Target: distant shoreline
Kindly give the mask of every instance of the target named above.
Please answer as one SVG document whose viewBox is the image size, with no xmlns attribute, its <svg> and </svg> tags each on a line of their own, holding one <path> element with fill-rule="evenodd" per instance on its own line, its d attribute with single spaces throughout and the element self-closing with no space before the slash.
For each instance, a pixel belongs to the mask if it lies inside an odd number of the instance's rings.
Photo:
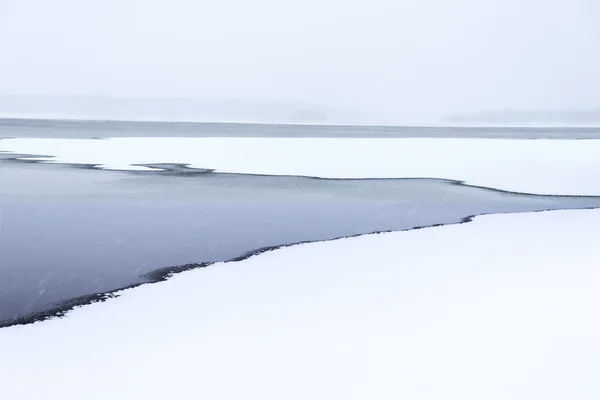
<svg viewBox="0 0 600 400">
<path fill-rule="evenodd" d="M 38 126 L 42 123 L 47 122 L 54 125 L 70 125 L 74 123 L 91 124 L 157 125 L 188 126 L 218 125 L 223 126 L 290 126 L 331 127 L 347 127 L 400 128 L 404 129 L 411 128 L 428 129 L 459 128 L 468 129 L 600 129 L 600 123 L 487 123 L 473 123 L 429 122 L 420 123 L 368 122 L 361 123 L 351 122 L 331 122 L 255 121 L 194 120 L 190 119 L 173 120 L 156 118 L 157 119 L 134 118 L 126 119 L 106 117 L 94 117 L 90 116 L 82 117 L 35 115 L 29 116 L 18 116 L 0 115 L 0 126 Z"/>
</svg>

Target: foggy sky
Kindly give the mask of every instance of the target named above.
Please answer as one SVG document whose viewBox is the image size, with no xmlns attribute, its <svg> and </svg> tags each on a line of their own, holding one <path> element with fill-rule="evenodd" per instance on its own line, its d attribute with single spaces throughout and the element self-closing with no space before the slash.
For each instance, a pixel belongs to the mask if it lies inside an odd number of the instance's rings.
<svg viewBox="0 0 600 400">
<path fill-rule="evenodd" d="M 0 0 L 0 93 L 99 94 L 117 96 L 284 99 L 312 102 L 334 107 L 381 112 L 396 121 L 424 120 L 455 112 L 502 108 L 547 109 L 600 107 L 600 2 L 596 0 L 311 0 L 290 1 L 274 0 Z"/>
</svg>

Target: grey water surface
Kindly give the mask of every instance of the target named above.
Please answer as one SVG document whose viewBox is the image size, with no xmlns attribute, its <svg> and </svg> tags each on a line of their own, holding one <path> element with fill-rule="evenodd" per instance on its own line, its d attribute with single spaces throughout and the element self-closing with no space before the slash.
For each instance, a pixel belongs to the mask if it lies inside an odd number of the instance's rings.
<svg viewBox="0 0 600 400">
<path fill-rule="evenodd" d="M 521 139 L 600 139 L 600 127 L 488 127 L 412 126 L 311 125 L 279 124 L 219 123 L 184 122 L 155 122 L 109 121 L 54 120 L 34 119 L 0 119 L 0 137 L 73 138 L 134 137 L 284 137 L 367 138 L 488 138 Z"/>
</svg>

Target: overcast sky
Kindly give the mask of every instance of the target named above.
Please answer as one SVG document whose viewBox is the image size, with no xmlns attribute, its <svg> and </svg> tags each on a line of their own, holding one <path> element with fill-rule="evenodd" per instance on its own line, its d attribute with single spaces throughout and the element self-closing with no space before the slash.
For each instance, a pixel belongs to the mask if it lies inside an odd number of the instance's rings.
<svg viewBox="0 0 600 400">
<path fill-rule="evenodd" d="M 422 120 L 453 112 L 500 108 L 577 108 L 600 107 L 600 0 L 293 0 L 0 0 L 0 93 L 54 93 L 101 94 L 117 96 L 222 97 L 301 100 L 336 107 L 385 112 L 396 120 Z"/>
</svg>

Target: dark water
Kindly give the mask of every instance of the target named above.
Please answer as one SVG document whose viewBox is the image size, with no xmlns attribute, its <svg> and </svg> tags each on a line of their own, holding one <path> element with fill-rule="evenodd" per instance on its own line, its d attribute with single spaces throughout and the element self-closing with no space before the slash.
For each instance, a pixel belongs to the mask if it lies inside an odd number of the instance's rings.
<svg viewBox="0 0 600 400">
<path fill-rule="evenodd" d="M 600 198 L 523 195 L 459 185 L 451 181 L 420 179 L 331 180 L 299 177 L 280 177 L 225 174 L 198 174 L 174 167 L 170 171 L 142 173 L 101 171 L 63 166 L 0 161 L 0 320 L 4 326 L 19 318 L 53 308 L 62 301 L 90 293 L 103 292 L 145 281 L 143 275 L 160 268 L 190 263 L 228 260 L 260 248 L 307 241 L 314 241 L 374 232 L 399 230 L 459 221 L 472 215 L 557 209 L 600 207 Z"/>
<path fill-rule="evenodd" d="M 576 127 L 571 128 L 547 127 L 534 128 L 510 127 L 506 128 L 456 127 L 341 126 L 266 124 L 189 123 L 181 122 L 160 123 L 154 122 L 79 121 L 58 120 L 54 121 L 29 119 L 0 119 L 0 137 L 50 137 L 73 138 L 116 137 L 249 137 L 335 137 L 414 138 L 418 137 L 439 138 L 497 138 L 550 139 L 600 139 L 600 128 Z"/>
</svg>

